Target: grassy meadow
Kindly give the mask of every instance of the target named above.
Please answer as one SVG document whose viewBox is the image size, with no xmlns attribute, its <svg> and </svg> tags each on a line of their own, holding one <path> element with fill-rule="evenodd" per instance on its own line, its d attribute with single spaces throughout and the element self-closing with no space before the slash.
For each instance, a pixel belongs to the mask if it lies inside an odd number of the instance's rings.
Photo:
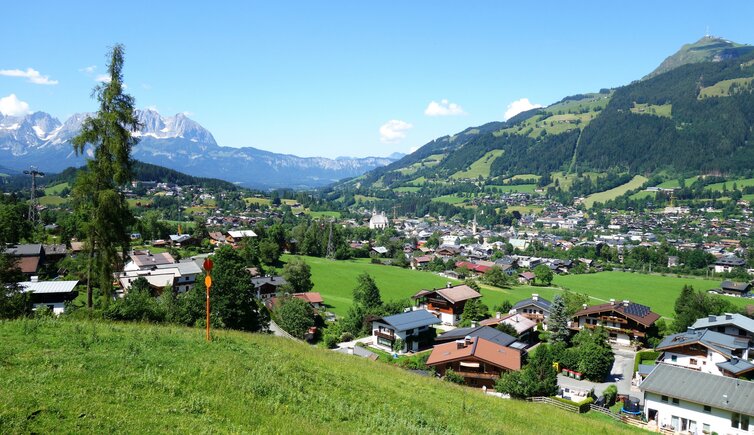
<svg viewBox="0 0 754 435">
<path fill-rule="evenodd" d="M 599 202 L 603 203 L 609 200 L 617 198 L 623 195 L 629 191 L 637 189 L 643 185 L 648 180 L 645 176 L 636 175 L 628 182 L 609 190 L 592 194 L 585 198 L 584 203 L 587 208 L 591 208 L 594 203 Z"/>
<path fill-rule="evenodd" d="M 311 347 L 306 344 L 267 335 L 215 330 L 212 343 L 204 342 L 203 330 L 169 326 L 44 319 L 26 319 L 0 322 L 0 365 L 3 374 L 0 378 L 0 433 L 418 433 L 564 433 L 630 433 L 634 429 L 594 417 L 567 413 L 553 407 L 486 396 L 479 391 L 408 372 L 394 366 Z M 531 418 L 546 413 L 547 417 Z"/>
</svg>

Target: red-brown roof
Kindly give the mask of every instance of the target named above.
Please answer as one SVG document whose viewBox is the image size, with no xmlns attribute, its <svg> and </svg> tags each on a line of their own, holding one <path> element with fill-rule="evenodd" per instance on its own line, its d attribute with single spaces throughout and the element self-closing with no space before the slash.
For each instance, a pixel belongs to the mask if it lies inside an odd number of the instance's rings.
<svg viewBox="0 0 754 435">
<path fill-rule="evenodd" d="M 488 272 L 491 268 L 490 266 L 472 263 L 470 262 L 460 261 L 455 263 L 455 267 L 459 268 L 463 267 L 471 271 L 474 271 L 480 273 L 484 273 Z"/>
<path fill-rule="evenodd" d="M 16 260 L 16 266 L 20 269 L 22 273 L 35 273 L 37 270 L 39 265 L 40 257 L 36 256 L 30 256 L 28 257 L 21 257 Z"/>
<path fill-rule="evenodd" d="M 472 288 L 466 285 L 459 285 L 430 291 L 423 290 L 411 297 L 417 299 L 421 297 L 428 296 L 435 294 L 452 303 L 455 303 L 471 299 L 482 297 L 481 294 Z"/>
<path fill-rule="evenodd" d="M 304 293 L 296 293 L 292 295 L 295 297 L 301 299 L 311 304 L 318 303 L 323 303 L 324 301 L 322 297 L 319 292 L 306 292 Z"/>
<path fill-rule="evenodd" d="M 478 359 L 501 368 L 509 370 L 520 370 L 521 366 L 521 353 L 519 350 L 503 346 L 481 338 L 477 337 L 470 339 L 470 342 L 459 349 L 459 343 L 453 342 L 435 346 L 427 361 L 426 365 L 433 365 L 467 359 Z"/>
<path fill-rule="evenodd" d="M 635 321 L 640 324 L 646 327 L 650 326 L 662 316 L 653 312 L 646 306 L 631 302 L 627 303 L 615 301 L 617 302 L 590 306 L 575 313 L 573 317 L 577 317 L 600 313 L 616 313 L 622 316 Z"/>
</svg>

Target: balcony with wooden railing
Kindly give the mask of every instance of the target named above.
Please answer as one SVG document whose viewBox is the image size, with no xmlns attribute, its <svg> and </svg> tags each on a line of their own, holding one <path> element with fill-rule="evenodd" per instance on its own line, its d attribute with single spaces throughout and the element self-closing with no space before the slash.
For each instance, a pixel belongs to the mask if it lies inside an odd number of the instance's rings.
<svg viewBox="0 0 754 435">
<path fill-rule="evenodd" d="M 377 330 L 373 330 L 373 335 L 382 338 L 393 341 L 396 337 L 393 332 Z"/>
</svg>

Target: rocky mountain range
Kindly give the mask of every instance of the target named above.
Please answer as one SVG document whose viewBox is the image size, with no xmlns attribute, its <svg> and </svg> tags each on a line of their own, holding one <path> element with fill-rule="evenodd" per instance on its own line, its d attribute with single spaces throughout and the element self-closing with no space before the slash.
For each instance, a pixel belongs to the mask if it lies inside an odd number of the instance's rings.
<svg viewBox="0 0 754 435">
<path fill-rule="evenodd" d="M 163 166 L 197 176 L 218 178 L 256 188 L 308 188 L 326 185 L 341 179 L 356 176 L 399 159 L 404 155 L 357 158 L 341 157 L 334 159 L 318 157 L 303 157 L 266 151 L 250 147 L 238 148 L 219 146 L 209 131 L 182 113 L 166 117 L 153 110 L 138 110 L 137 115 L 143 126 L 135 135 L 141 138 L 132 155 L 138 160 Z M 75 114 L 63 122 L 44 112 L 36 112 L 25 116 L 0 116 L 0 165 L 13 170 L 21 170 L 33 165 L 47 172 L 59 172 L 68 167 L 84 165 L 85 156 L 76 156 L 70 142 L 80 129 L 82 123 L 89 114 L 83 113 Z"/>
</svg>

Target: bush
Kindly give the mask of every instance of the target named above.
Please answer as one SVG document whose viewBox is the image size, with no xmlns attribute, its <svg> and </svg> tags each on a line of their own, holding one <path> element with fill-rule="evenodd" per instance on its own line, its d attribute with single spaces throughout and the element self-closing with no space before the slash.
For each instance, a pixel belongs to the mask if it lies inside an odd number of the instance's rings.
<svg viewBox="0 0 754 435">
<path fill-rule="evenodd" d="M 445 380 L 452 383 L 463 385 L 465 382 L 464 378 L 451 369 L 450 368 L 446 370 L 444 377 Z"/>
<path fill-rule="evenodd" d="M 344 342 L 351 341 L 355 338 L 354 337 L 350 332 L 343 332 L 340 336 L 340 342 Z"/>
<path fill-rule="evenodd" d="M 618 389 L 617 391 L 617 386 L 614 384 L 610 384 L 605 390 L 603 394 L 605 397 L 606 401 L 605 406 L 609 407 L 615 404 L 615 401 L 617 397 Z"/>
</svg>

